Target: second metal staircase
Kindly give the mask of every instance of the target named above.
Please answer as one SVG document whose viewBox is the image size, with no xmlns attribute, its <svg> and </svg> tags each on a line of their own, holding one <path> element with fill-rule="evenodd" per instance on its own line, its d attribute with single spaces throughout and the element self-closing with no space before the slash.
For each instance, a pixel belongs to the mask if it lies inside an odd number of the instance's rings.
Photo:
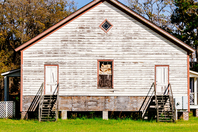
<svg viewBox="0 0 198 132">
<path fill-rule="evenodd" d="M 53 94 L 51 95 L 44 95 L 42 91 L 41 98 L 39 105 L 39 121 L 56 121 L 58 118 L 58 105 L 59 91 L 59 87 L 58 89 L 59 84 L 57 84 L 57 86 Z"/>
<path fill-rule="evenodd" d="M 141 108 L 140 106 L 140 111 L 142 111 L 142 118 L 147 120 L 156 119 L 158 123 L 159 122 L 175 122 L 175 114 L 176 116 L 175 109 L 175 105 L 174 103 L 172 89 L 170 84 L 169 83 L 163 95 L 157 95 L 156 93 L 155 84 L 153 83 L 150 88 L 148 93 L 143 102 Z"/>
</svg>

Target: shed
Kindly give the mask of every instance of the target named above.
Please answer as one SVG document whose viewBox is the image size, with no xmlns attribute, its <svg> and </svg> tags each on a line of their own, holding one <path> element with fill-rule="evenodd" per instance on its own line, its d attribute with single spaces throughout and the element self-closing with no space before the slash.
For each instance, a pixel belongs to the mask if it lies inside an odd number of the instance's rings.
<svg viewBox="0 0 198 132">
<path fill-rule="evenodd" d="M 4 76 L 4 101 L 9 101 L 9 77 L 20 77 L 21 73 L 20 74 L 21 69 L 17 69 L 9 71 L 8 71 L 0 74 L 3 76 Z"/>
</svg>

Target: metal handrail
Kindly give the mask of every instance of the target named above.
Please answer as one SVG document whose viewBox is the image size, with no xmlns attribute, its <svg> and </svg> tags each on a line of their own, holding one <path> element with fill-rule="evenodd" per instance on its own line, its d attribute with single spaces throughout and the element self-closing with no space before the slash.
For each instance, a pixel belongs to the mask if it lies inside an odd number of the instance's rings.
<svg viewBox="0 0 198 132">
<path fill-rule="evenodd" d="M 151 95 L 150 95 L 151 89 L 154 87 L 155 83 L 153 82 L 148 92 L 146 97 L 145 98 L 140 108 L 139 111 L 141 111 L 142 108 L 144 109 L 142 110 L 142 118 L 143 118 L 150 103 L 151 99 L 152 99 L 154 93 L 154 90 L 152 91 Z M 146 101 L 148 97 L 148 101 L 146 102 Z M 145 104 L 145 102 L 147 103 Z M 143 108 L 144 105 L 144 108 Z M 149 95 L 150 95 L 150 96 Z"/>
<path fill-rule="evenodd" d="M 41 114 L 43 103 L 44 96 L 43 95 L 44 90 L 43 83 L 42 83 L 40 88 L 41 90 L 41 92 L 39 104 L 39 111 L 38 109 L 39 115 L 39 121 L 41 121 Z"/>
<path fill-rule="evenodd" d="M 169 95 L 170 103 L 172 108 L 173 118 L 174 122 L 176 119 L 176 114 L 175 116 L 176 111 L 175 104 L 174 102 L 172 88 L 170 82 L 164 92 L 164 95 Z"/>
<path fill-rule="evenodd" d="M 170 82 L 164 92 L 164 96 L 165 95 L 169 94 L 169 90 Z M 168 93 L 167 94 L 167 92 L 168 92 Z"/>
<path fill-rule="evenodd" d="M 175 123 L 176 120 L 176 113 L 175 115 L 176 111 L 175 104 L 174 102 L 172 88 L 170 82 L 169 85 L 170 86 L 169 89 L 170 93 L 168 92 L 169 93 L 170 101 L 172 107 L 173 119 Z"/>
<path fill-rule="evenodd" d="M 159 122 L 159 111 L 158 102 L 156 90 L 155 84 L 154 86 L 155 97 L 155 101 L 157 112 L 157 122 Z"/>
<path fill-rule="evenodd" d="M 58 118 L 58 113 L 59 109 L 58 111 L 59 98 L 59 83 L 58 83 L 55 90 L 54 89 L 53 95 L 56 95 L 57 96 L 56 105 L 56 121 Z"/>
<path fill-rule="evenodd" d="M 31 111 L 32 112 L 36 110 L 37 106 L 39 106 L 40 101 L 41 97 L 41 95 L 40 97 L 43 86 L 43 83 L 42 83 L 38 91 L 34 97 L 34 98 L 30 105 L 28 109 L 28 111 Z"/>
</svg>

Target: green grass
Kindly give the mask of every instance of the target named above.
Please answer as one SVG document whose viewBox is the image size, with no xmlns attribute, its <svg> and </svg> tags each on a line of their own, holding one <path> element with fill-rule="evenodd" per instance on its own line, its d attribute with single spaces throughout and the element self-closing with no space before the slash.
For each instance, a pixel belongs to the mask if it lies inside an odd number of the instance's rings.
<svg viewBox="0 0 198 132">
<path fill-rule="evenodd" d="M 120 132 L 135 131 L 149 131 L 170 132 L 179 131 L 177 132 L 190 131 L 198 131 L 198 118 L 194 117 L 191 117 L 189 121 L 179 121 L 176 123 L 165 123 L 159 122 L 161 123 L 157 123 L 154 121 L 148 122 L 144 121 L 126 120 L 117 120 L 109 119 L 111 120 L 93 119 L 78 119 L 60 120 L 60 119 L 56 122 L 42 122 L 40 123 L 36 120 L 27 120 L 29 121 L 23 120 L 2 119 L 0 119 L 0 132 L 2 132 L 7 131 L 5 132 L 14 131 L 34 131 L 32 132 L 39 131 L 57 131 L 66 132 L 64 131 L 73 132 L 89 132 L 104 131 L 108 132 L 111 131 L 115 132 L 116 131 Z"/>
</svg>

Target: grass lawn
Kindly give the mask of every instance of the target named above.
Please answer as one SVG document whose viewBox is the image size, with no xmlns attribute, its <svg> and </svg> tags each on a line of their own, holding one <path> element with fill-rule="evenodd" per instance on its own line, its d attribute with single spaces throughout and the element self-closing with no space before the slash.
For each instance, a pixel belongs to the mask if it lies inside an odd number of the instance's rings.
<svg viewBox="0 0 198 132">
<path fill-rule="evenodd" d="M 116 131 L 120 132 L 133 131 L 158 131 L 163 132 L 161 131 L 172 132 L 177 131 L 181 132 L 186 131 L 184 132 L 189 131 L 193 132 L 194 131 L 198 131 L 198 118 L 194 117 L 190 117 L 190 121 L 179 121 L 176 123 L 165 123 L 159 122 L 161 123 L 156 123 L 155 121 L 149 122 L 144 121 L 126 120 L 117 120 L 109 119 L 111 120 L 93 119 L 76 119 L 62 120 L 60 119 L 56 122 L 42 122 L 40 123 L 36 120 L 27 120 L 29 121 L 23 120 L 2 119 L 0 119 L 0 132 L 19 131 L 60 131 L 65 132 L 63 131 L 79 132 L 83 132 L 108 131 Z"/>
</svg>

